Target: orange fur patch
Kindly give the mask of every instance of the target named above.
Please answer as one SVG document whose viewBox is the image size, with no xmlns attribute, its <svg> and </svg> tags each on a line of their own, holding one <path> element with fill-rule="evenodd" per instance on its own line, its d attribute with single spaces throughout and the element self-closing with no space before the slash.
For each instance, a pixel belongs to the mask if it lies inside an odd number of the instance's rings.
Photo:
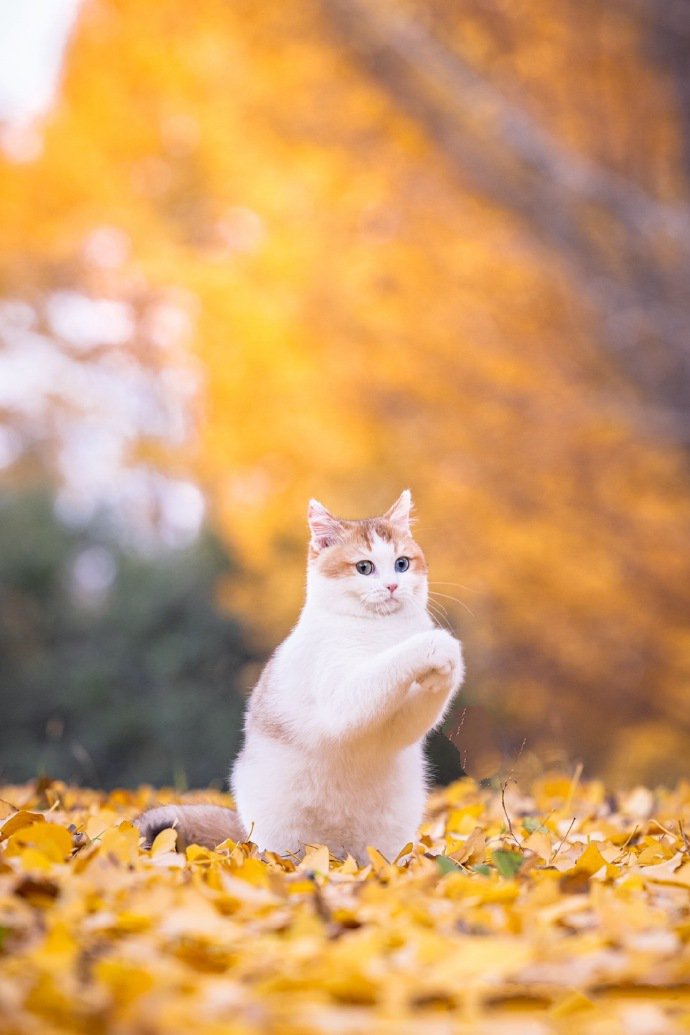
<svg viewBox="0 0 690 1035">
<path fill-rule="evenodd" d="M 291 730 L 273 712 L 271 707 L 272 687 L 272 671 L 274 662 L 272 657 L 267 663 L 251 695 L 249 709 L 249 719 L 252 726 L 267 736 L 284 743 L 289 743 L 295 741 Z"/>
<path fill-rule="evenodd" d="M 427 573 L 427 567 L 424 555 L 418 544 L 409 536 L 399 537 L 393 525 L 383 517 L 358 521 L 341 521 L 341 537 L 338 542 L 319 551 L 310 548 L 309 556 L 312 563 L 317 563 L 322 575 L 333 578 L 342 578 L 353 574 L 353 567 L 356 562 L 367 558 L 375 537 L 394 544 L 398 556 L 407 556 L 410 561 L 410 570 L 419 573 Z"/>
<path fill-rule="evenodd" d="M 428 568 L 424 553 L 416 542 L 411 538 L 407 538 L 398 545 L 399 556 L 407 556 L 410 562 L 410 570 L 417 573 L 424 574 L 428 573 Z"/>
<path fill-rule="evenodd" d="M 361 558 L 361 551 L 353 561 L 354 552 L 351 544 L 337 544 L 322 551 L 317 561 L 320 572 L 329 578 L 342 578 L 353 574 L 353 564 Z"/>
</svg>

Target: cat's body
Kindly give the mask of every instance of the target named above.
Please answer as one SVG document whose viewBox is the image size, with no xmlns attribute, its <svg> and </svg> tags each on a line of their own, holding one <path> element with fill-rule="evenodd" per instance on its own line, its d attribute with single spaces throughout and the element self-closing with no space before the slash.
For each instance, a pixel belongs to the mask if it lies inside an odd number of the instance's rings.
<svg viewBox="0 0 690 1035">
<path fill-rule="evenodd" d="M 311 538 L 306 601 L 297 625 L 272 656 L 251 696 L 246 717 L 244 746 L 234 765 L 231 781 L 242 831 L 232 813 L 203 813 L 204 806 L 171 807 L 146 813 L 138 823 L 147 836 L 175 821 L 185 841 L 200 840 L 200 822 L 205 821 L 204 844 L 244 835 L 262 848 L 285 854 L 302 852 L 308 844 L 327 844 L 336 855 L 350 854 L 365 862 L 369 844 L 391 859 L 416 835 L 426 796 L 423 742 L 427 732 L 440 722 L 464 674 L 459 643 L 448 632 L 435 628 L 426 608 L 428 592 L 424 557 L 409 531 L 410 494 L 406 492 L 383 518 L 356 522 L 337 519 L 313 501 L 310 507 Z"/>
</svg>

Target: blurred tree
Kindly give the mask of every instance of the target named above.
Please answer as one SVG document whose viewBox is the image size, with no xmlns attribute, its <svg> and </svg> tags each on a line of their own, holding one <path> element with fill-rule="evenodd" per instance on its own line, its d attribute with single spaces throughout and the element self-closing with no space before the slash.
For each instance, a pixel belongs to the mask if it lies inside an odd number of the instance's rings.
<svg viewBox="0 0 690 1035">
<path fill-rule="evenodd" d="M 457 737 L 469 770 L 482 775 L 521 748 L 544 761 L 563 751 L 620 780 L 670 778 L 684 771 L 690 741 L 686 691 L 690 677 L 690 499 L 686 444 L 687 212 L 686 117 L 679 104 L 678 61 L 659 61 L 651 3 L 629 0 L 502 0 L 287 3 L 278 5 L 202 0 L 184 14 L 175 1 L 86 0 L 72 46 L 60 104 L 44 126 L 43 153 L 32 161 L 0 163 L 0 287 L 14 314 L 0 358 L 14 357 L 0 400 L 8 429 L 31 445 L 42 433 L 60 476 L 130 503 L 142 486 L 124 479 L 125 469 L 159 471 L 207 488 L 214 522 L 240 560 L 240 570 L 220 591 L 229 609 L 251 621 L 268 647 L 284 635 L 300 604 L 303 586 L 305 501 L 315 494 L 346 516 L 376 512 L 411 483 L 437 595 L 468 644 L 467 717 Z M 131 331 L 113 343 L 113 320 L 99 317 L 90 338 L 65 321 L 90 303 L 112 303 Z M 46 370 L 47 355 L 60 357 L 42 386 L 45 409 L 18 402 L 19 389 L 33 399 L 25 355 L 37 356 L 31 372 Z M 109 407 L 109 435 L 100 426 L 112 383 L 122 407 Z M 169 433 L 178 413 L 187 415 L 181 435 Z"/>
<path fill-rule="evenodd" d="M 458 7 L 450 18 L 444 4 L 372 4 L 362 0 L 323 0 L 323 6 L 336 24 L 345 43 L 401 109 L 417 121 L 464 182 L 488 200 L 514 212 L 564 267 L 585 302 L 598 310 L 600 344 L 646 400 L 646 411 L 639 415 L 640 426 L 649 433 L 661 432 L 690 447 L 690 346 L 687 330 L 690 320 L 690 206 L 660 201 L 632 180 L 559 140 L 473 68 L 461 51 L 465 11 Z M 676 81 L 680 55 L 687 77 L 688 40 L 683 34 L 666 30 L 666 57 L 672 59 Z M 440 23 L 445 39 L 428 30 L 428 21 Z M 590 12 L 601 28 L 601 13 Z M 680 116 L 687 117 L 687 97 Z"/>
<path fill-rule="evenodd" d="M 0 666 L 0 779 L 19 782 L 40 773 L 109 787 L 139 783 L 202 785 L 223 780 L 241 737 L 243 668 L 257 660 L 238 621 L 219 612 L 214 599 L 215 580 L 232 565 L 217 539 L 206 531 L 193 547 L 143 558 L 127 552 L 95 526 L 70 531 L 55 519 L 50 496 L 44 491 L 5 495 L 0 506 Z"/>
</svg>

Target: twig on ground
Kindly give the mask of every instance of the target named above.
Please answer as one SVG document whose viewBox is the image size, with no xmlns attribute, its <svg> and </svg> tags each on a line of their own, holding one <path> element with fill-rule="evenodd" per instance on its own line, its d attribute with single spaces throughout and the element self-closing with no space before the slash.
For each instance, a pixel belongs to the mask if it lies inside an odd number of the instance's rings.
<svg viewBox="0 0 690 1035">
<path fill-rule="evenodd" d="M 577 817 L 573 817 L 572 821 L 567 829 L 555 851 L 551 856 L 548 861 L 548 865 L 551 865 L 559 853 L 569 834 L 576 821 Z"/>
</svg>

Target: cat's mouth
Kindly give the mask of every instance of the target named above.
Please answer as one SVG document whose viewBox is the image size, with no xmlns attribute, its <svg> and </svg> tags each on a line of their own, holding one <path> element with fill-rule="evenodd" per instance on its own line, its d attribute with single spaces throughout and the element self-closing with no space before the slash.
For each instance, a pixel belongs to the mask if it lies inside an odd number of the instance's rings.
<svg viewBox="0 0 690 1035">
<path fill-rule="evenodd" d="M 403 605 L 403 601 L 397 597 L 389 596 L 374 600 L 370 600 L 366 602 L 369 609 L 380 615 L 385 615 L 394 613 L 400 610 Z"/>
</svg>

